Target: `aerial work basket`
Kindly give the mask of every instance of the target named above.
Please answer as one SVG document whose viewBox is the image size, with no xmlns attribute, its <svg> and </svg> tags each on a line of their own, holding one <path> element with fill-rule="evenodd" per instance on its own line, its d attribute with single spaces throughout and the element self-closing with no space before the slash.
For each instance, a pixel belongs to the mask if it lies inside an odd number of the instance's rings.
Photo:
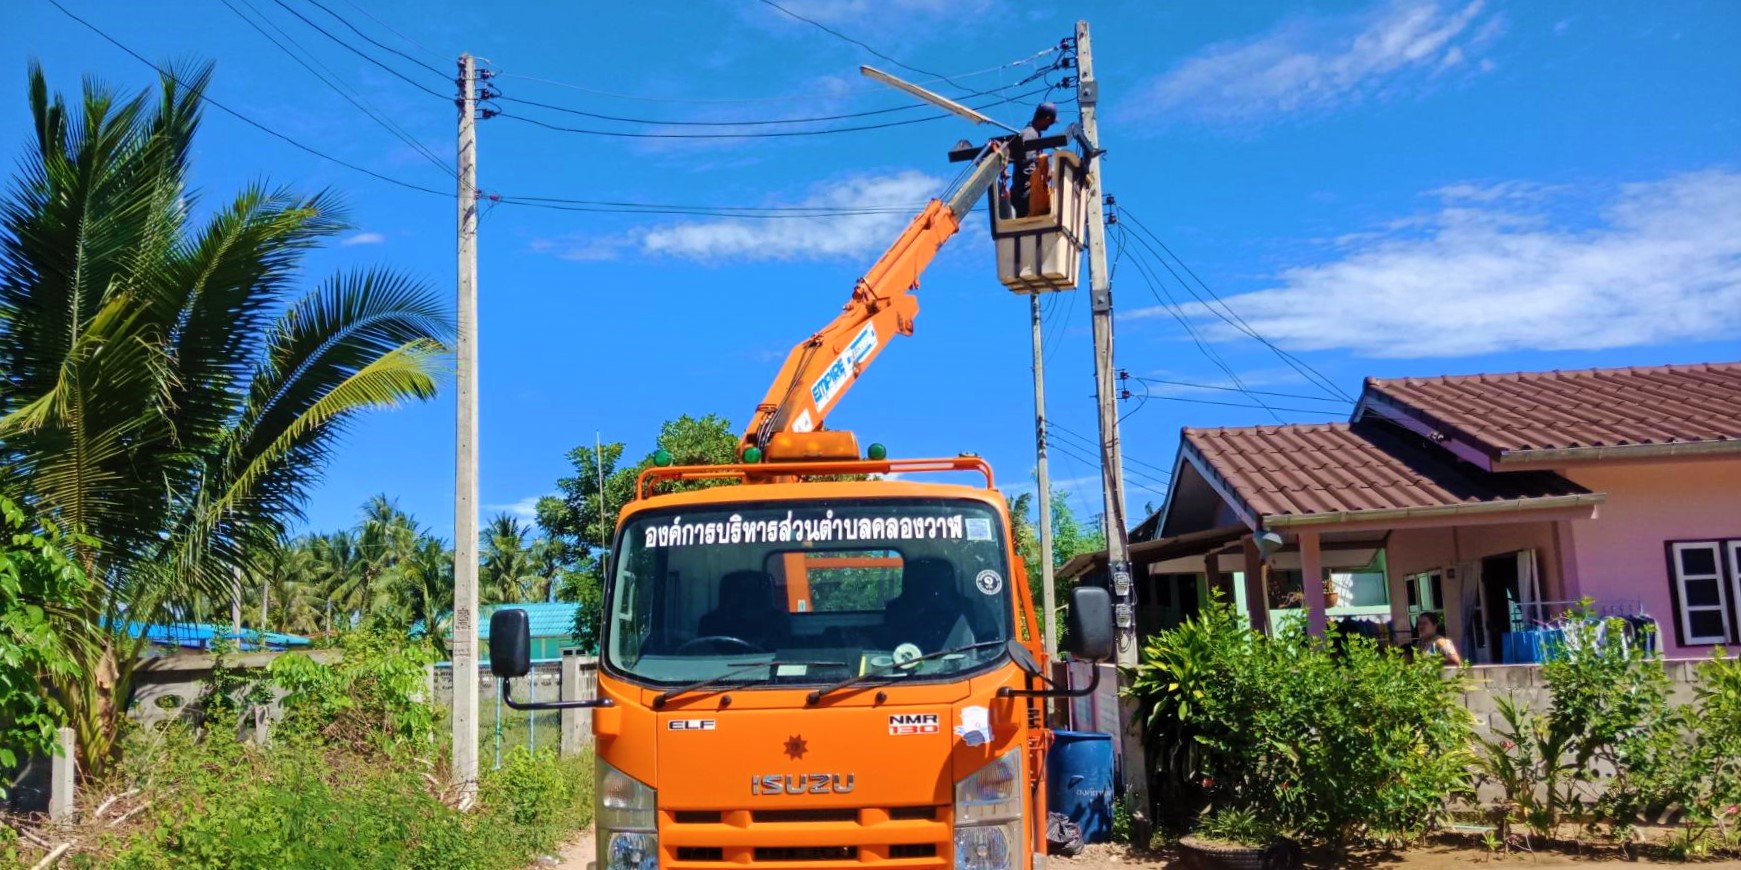
<svg viewBox="0 0 1741 870">
<path fill-rule="evenodd" d="M 1015 218 L 1002 197 L 993 205 L 990 229 L 996 245 L 999 279 L 1012 292 L 1027 295 L 1077 288 L 1088 205 L 1086 173 L 1075 153 L 1060 149 L 1049 155 L 1037 155 L 1029 216 Z"/>
</svg>

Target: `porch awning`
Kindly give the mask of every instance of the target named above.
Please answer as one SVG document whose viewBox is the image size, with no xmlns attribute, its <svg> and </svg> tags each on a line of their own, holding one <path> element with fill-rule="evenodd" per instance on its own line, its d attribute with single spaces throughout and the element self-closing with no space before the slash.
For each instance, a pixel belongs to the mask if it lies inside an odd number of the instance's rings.
<svg viewBox="0 0 1741 870">
<path fill-rule="evenodd" d="M 1129 549 L 1133 569 L 1140 569 L 1152 564 L 1182 557 L 1206 554 L 1251 533 L 1247 527 L 1242 524 L 1189 533 L 1132 544 Z M 1082 576 L 1106 565 L 1108 556 L 1105 551 L 1077 555 L 1058 570 L 1057 577 L 1066 579 Z"/>
</svg>

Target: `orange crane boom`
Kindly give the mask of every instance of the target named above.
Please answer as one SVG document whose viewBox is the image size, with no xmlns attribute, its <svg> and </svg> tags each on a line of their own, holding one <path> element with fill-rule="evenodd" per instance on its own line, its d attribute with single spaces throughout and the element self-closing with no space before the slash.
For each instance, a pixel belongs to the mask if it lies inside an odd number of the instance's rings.
<svg viewBox="0 0 1741 870">
<path fill-rule="evenodd" d="M 916 294 L 920 276 L 944 244 L 959 230 L 961 219 L 1001 173 L 1005 156 L 996 142 L 983 150 L 967 178 L 947 200 L 934 198 L 856 284 L 841 314 L 821 330 L 794 347 L 744 432 L 738 451 L 741 458 L 748 448 L 765 448 L 777 433 L 819 431 L 831 409 L 895 335 L 911 335 L 918 310 Z"/>
</svg>

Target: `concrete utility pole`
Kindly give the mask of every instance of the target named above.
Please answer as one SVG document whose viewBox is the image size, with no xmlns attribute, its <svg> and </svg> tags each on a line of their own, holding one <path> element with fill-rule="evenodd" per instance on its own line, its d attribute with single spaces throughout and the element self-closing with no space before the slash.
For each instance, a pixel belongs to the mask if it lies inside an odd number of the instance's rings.
<svg viewBox="0 0 1741 870">
<path fill-rule="evenodd" d="M 1047 420 L 1044 394 L 1043 335 L 1040 296 L 1036 293 L 1030 295 L 1032 332 L 1034 389 L 1035 397 L 1039 540 L 1042 580 L 1043 629 L 1044 651 L 1048 661 L 1055 661 L 1057 657 L 1055 620 L 1056 616 L 1056 601 L 1053 541 L 1051 528 Z"/>
<path fill-rule="evenodd" d="M 452 726 L 452 775 L 467 805 L 475 794 L 478 775 L 478 652 L 477 648 L 478 490 L 477 332 L 476 259 L 477 219 L 475 125 L 477 88 L 475 59 L 468 53 L 459 58 L 459 105 L 457 217 L 458 268 L 457 281 L 456 401 L 457 405 L 454 574 L 454 604 L 452 654 L 453 691 Z"/>
<path fill-rule="evenodd" d="M 1076 26 L 1077 86 L 1083 137 L 1091 153 L 1084 156 L 1090 159 L 1087 239 L 1105 504 L 1105 525 L 1109 576 L 1115 600 L 1120 698 L 1125 698 L 1129 675 L 1138 663 L 1134 594 L 1129 561 L 1117 409 L 1118 385 L 1114 374 L 1111 282 L 1107 264 L 1104 192 L 1096 113 L 1099 85 L 1094 77 L 1088 21 L 1082 19 Z M 1148 767 L 1138 718 L 1129 700 L 1121 700 L 1123 779 L 1125 799 L 1132 813 L 1135 842 L 1146 845 L 1149 833 Z"/>
</svg>

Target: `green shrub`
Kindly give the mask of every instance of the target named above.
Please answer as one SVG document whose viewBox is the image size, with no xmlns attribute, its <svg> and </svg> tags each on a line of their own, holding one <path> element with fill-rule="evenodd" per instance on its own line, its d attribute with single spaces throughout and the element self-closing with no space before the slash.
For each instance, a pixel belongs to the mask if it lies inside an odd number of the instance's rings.
<svg viewBox="0 0 1741 870">
<path fill-rule="evenodd" d="M 591 821 L 591 759 L 561 760 L 551 753 L 516 752 L 503 767 L 482 779 L 478 804 L 464 813 L 443 802 L 423 763 L 403 758 L 363 757 L 326 750 L 310 741 L 280 743 L 264 748 L 222 739 L 199 740 L 191 730 L 178 724 L 148 737 L 156 745 L 129 745 L 128 764 L 145 787 L 153 802 L 149 823 L 107 854 L 85 857 L 86 865 L 138 870 L 149 868 L 392 868 L 520 868 Z"/>
<path fill-rule="evenodd" d="M 1449 798 L 1469 790 L 1471 716 L 1461 707 L 1459 682 L 1446 679 L 1433 660 L 1410 661 L 1361 637 L 1310 638 L 1296 626 L 1273 638 L 1251 632 L 1233 607 L 1218 600 L 1181 627 L 1160 633 L 1147 644 L 1131 692 L 1145 718 L 1159 794 L 1183 809 L 1208 804 L 1219 810 L 1247 811 L 1274 823 L 1279 829 L 1342 848 L 1364 839 L 1410 839 L 1429 829 Z"/>
<path fill-rule="evenodd" d="M 181 724 L 134 733 L 126 747 L 124 774 L 152 804 L 140 825 L 80 859 L 85 866 L 130 870 L 259 868 L 521 868 L 591 822 L 592 759 L 559 759 L 554 752 L 513 751 L 500 768 L 481 777 L 477 799 L 465 813 L 453 806 L 454 793 L 446 787 L 445 742 L 436 741 L 437 711 L 423 699 L 428 648 L 397 643 L 391 635 L 361 632 L 345 638 L 342 659 L 329 665 L 297 653 L 276 658 L 269 674 L 286 689 L 285 716 L 267 747 L 236 741 L 231 730 Z M 252 688 L 224 675 L 201 702 L 207 714 L 233 710 Z"/>
<path fill-rule="evenodd" d="M 1725 658 L 1720 647 L 1699 668 L 1696 701 L 1676 718 L 1684 724 L 1684 735 L 1677 735 L 1672 761 L 1652 768 L 1641 777 L 1648 794 L 1657 799 L 1651 807 L 1678 808 L 1679 829 L 1670 850 L 1683 857 L 1698 857 L 1714 853 L 1741 854 L 1741 660 Z"/>
<path fill-rule="evenodd" d="M 1595 620 L 1587 600 L 1572 612 L 1567 638 L 1540 671 L 1551 701 L 1547 709 L 1535 712 L 1509 698 L 1496 698 L 1501 719 L 1492 736 L 1479 741 L 1478 768 L 1483 778 L 1501 786 L 1506 797 L 1495 816 L 1503 828 L 1525 824 L 1536 836 L 1551 837 L 1562 823 L 1578 822 L 1630 847 L 1640 820 L 1669 815 L 1679 823 L 1669 851 L 1687 858 L 1718 851 L 1741 851 L 1741 664 L 1719 649 L 1700 667 L 1696 703 L 1678 707 L 1668 702 L 1671 685 L 1660 655 L 1644 653 L 1642 645 L 1607 642 L 1625 627 L 1621 620 Z"/>
<path fill-rule="evenodd" d="M 286 690 L 284 719 L 278 724 L 278 732 L 297 739 L 315 739 L 357 753 L 427 752 L 435 743 L 438 720 L 435 708 L 423 696 L 426 689 L 426 666 L 435 660 L 435 652 L 427 642 L 414 643 L 386 631 L 362 630 L 347 633 L 341 642 L 342 658 L 331 664 L 322 663 L 305 654 L 293 653 L 277 657 L 269 667 L 271 678 Z"/>
</svg>

